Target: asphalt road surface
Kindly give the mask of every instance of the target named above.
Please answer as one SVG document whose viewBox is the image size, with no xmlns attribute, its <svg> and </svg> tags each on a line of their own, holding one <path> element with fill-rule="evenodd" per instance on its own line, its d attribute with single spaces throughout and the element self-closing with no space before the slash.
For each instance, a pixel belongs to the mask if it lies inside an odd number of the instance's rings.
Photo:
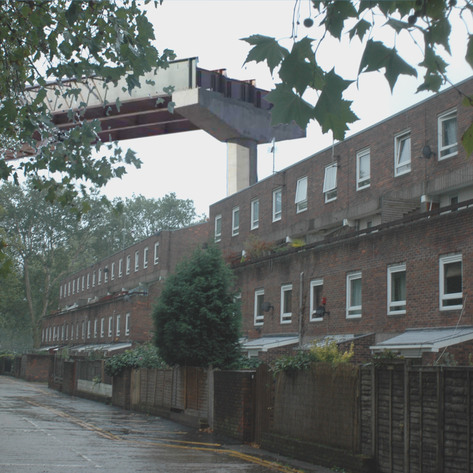
<svg viewBox="0 0 473 473">
<path fill-rule="evenodd" d="M 267 473 L 271 472 L 296 473 L 326 473 L 330 470 L 276 456 L 255 448 L 226 441 L 220 441 L 211 433 L 198 431 L 158 417 L 127 411 L 101 403 L 64 395 L 48 388 L 45 384 L 31 383 L 5 376 L 0 376 L 0 473 L 56 473 L 61 472 L 136 473 L 140 472 L 167 473 L 205 472 L 210 473 Z"/>
</svg>

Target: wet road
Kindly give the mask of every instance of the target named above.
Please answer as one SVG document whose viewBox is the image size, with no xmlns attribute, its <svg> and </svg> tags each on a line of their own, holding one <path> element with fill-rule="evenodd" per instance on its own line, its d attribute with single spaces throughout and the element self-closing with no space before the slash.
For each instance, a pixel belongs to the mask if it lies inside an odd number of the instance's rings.
<svg viewBox="0 0 473 473">
<path fill-rule="evenodd" d="M 288 465 L 287 460 L 269 455 L 262 451 L 245 446 L 219 443 L 214 435 L 205 432 L 201 432 L 161 418 L 132 412 L 93 401 L 67 396 L 49 389 L 44 384 L 32 383 L 0 375 L 0 473 L 44 473 L 97 471 L 102 473 L 173 472 L 243 473 L 296 472 L 327 473 L 327 469 L 306 464 Z"/>
</svg>

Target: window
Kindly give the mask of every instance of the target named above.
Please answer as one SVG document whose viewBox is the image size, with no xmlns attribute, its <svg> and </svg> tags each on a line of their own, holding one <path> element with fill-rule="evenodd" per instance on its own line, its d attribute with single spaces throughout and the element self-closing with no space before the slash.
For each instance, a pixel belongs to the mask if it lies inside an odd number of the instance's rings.
<svg viewBox="0 0 473 473">
<path fill-rule="evenodd" d="M 82 334 L 82 340 L 85 340 L 86 329 L 85 320 L 83 320 L 82 323 L 82 331 L 81 336 Z"/>
<path fill-rule="evenodd" d="M 82 293 L 85 289 L 85 275 L 83 275 L 82 278 Z"/>
<path fill-rule="evenodd" d="M 272 214 L 272 218 L 273 222 L 281 220 L 282 214 L 282 188 L 279 188 L 273 191 L 273 200 L 272 207 L 273 211 Z"/>
<path fill-rule="evenodd" d="M 116 336 L 120 336 L 120 321 L 121 317 L 122 316 L 118 315 L 116 317 Z"/>
<path fill-rule="evenodd" d="M 251 229 L 257 229 L 259 226 L 259 200 L 253 200 L 251 203 Z"/>
<path fill-rule="evenodd" d="M 111 280 L 114 280 L 115 278 L 115 262 L 112 262 L 111 267 Z"/>
<path fill-rule="evenodd" d="M 136 273 L 139 269 L 139 251 L 135 251 L 135 255 L 134 256 L 135 260 L 135 264 L 134 269 Z"/>
<path fill-rule="evenodd" d="M 291 323 L 292 313 L 292 284 L 290 284 L 281 286 L 281 309 L 280 320 L 281 324 L 287 323 Z"/>
<path fill-rule="evenodd" d="M 264 321 L 263 302 L 264 304 L 264 291 L 265 290 L 261 289 L 255 291 L 254 308 L 254 325 L 263 325 Z"/>
<path fill-rule="evenodd" d="M 94 321 L 94 338 L 97 338 L 98 334 L 98 321 L 96 318 Z"/>
<path fill-rule="evenodd" d="M 159 262 L 159 242 L 156 242 L 154 246 L 154 265 L 157 265 Z"/>
<path fill-rule="evenodd" d="M 337 169 L 338 167 L 337 162 L 326 167 L 325 170 L 323 189 L 324 194 L 326 203 L 335 200 L 337 197 Z"/>
<path fill-rule="evenodd" d="M 317 308 L 321 307 L 322 305 L 323 281 L 323 279 L 317 279 L 310 282 L 310 321 L 322 321 L 323 317 L 318 316 L 316 313 Z"/>
<path fill-rule="evenodd" d="M 143 267 L 145 270 L 148 266 L 148 257 L 149 249 L 147 246 L 143 251 Z"/>
<path fill-rule="evenodd" d="M 394 145 L 395 149 L 395 176 L 402 175 L 411 171 L 411 142 L 410 131 L 406 131 L 396 136 Z"/>
<path fill-rule="evenodd" d="M 126 273 L 127 275 L 130 274 L 131 266 L 131 255 L 127 255 L 126 260 Z"/>
<path fill-rule="evenodd" d="M 104 336 L 104 318 L 101 318 L 101 326 L 100 337 L 103 338 Z"/>
<path fill-rule="evenodd" d="M 92 287 L 95 287 L 96 283 L 96 275 L 95 270 L 92 275 Z"/>
<path fill-rule="evenodd" d="M 113 326 L 113 316 L 111 316 L 109 317 L 108 326 L 108 336 L 110 337 L 112 336 Z"/>
<path fill-rule="evenodd" d="M 75 278 L 72 282 L 72 294 L 75 294 L 75 288 L 76 286 L 75 281 L 76 283 Z"/>
<path fill-rule="evenodd" d="M 77 322 L 76 325 L 76 340 L 80 339 L 79 338 L 79 322 Z"/>
<path fill-rule="evenodd" d="M 101 285 L 102 281 L 102 269 L 99 269 L 98 272 L 98 285 Z"/>
<path fill-rule="evenodd" d="M 91 322 L 89 319 L 87 322 L 87 338 L 90 338 L 91 336 Z"/>
<path fill-rule="evenodd" d="M 457 130 L 457 114 L 456 110 L 452 110 L 438 117 L 438 138 L 439 160 L 445 159 L 458 153 Z"/>
<path fill-rule="evenodd" d="M 399 264 L 397 265 L 388 266 L 387 294 L 388 302 L 388 314 L 406 314 L 406 264 Z"/>
<path fill-rule="evenodd" d="M 235 236 L 239 234 L 239 207 L 235 207 L 232 211 L 232 236 Z"/>
<path fill-rule="evenodd" d="M 298 179 L 296 187 L 295 199 L 296 209 L 297 213 L 307 210 L 308 203 L 307 202 L 307 176 L 302 178 Z"/>
<path fill-rule="evenodd" d="M 215 218 L 215 227 L 214 231 L 215 237 L 215 241 L 217 242 L 221 241 L 222 227 L 222 217 L 221 215 L 217 215 Z"/>
<path fill-rule="evenodd" d="M 125 335 L 129 335 L 130 333 L 130 313 L 127 313 L 125 319 Z"/>
<path fill-rule="evenodd" d="M 370 186 L 370 149 L 368 148 L 357 153 L 356 158 L 356 180 L 357 190 L 360 190 Z"/>
<path fill-rule="evenodd" d="M 121 278 L 123 273 L 123 260 L 121 257 L 119 260 L 118 273 L 118 277 Z"/>
<path fill-rule="evenodd" d="M 346 301 L 347 299 L 346 316 L 348 318 L 357 318 L 361 317 L 362 311 L 362 291 L 361 293 L 362 285 L 361 272 L 355 272 L 347 275 L 347 286 Z"/>
<path fill-rule="evenodd" d="M 75 324 L 71 323 L 71 340 L 74 340 L 74 325 Z"/>
<path fill-rule="evenodd" d="M 87 276 L 87 289 L 91 288 L 90 287 L 90 273 L 88 273 Z"/>
<path fill-rule="evenodd" d="M 108 281 L 109 273 L 109 269 L 107 265 L 104 269 L 104 282 L 107 283 Z"/>
<path fill-rule="evenodd" d="M 69 280 L 68 285 L 68 296 L 72 295 L 71 294 L 71 283 Z"/>
<path fill-rule="evenodd" d="M 451 255 L 449 256 L 440 257 L 440 309 L 443 310 L 462 309 L 462 255 Z"/>
</svg>

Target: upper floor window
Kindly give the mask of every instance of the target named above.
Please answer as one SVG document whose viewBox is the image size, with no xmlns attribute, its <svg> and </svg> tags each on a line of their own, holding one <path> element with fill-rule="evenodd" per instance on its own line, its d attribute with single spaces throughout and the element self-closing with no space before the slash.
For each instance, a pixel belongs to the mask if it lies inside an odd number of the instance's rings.
<svg viewBox="0 0 473 473">
<path fill-rule="evenodd" d="M 108 326 L 108 336 L 111 337 L 113 332 L 113 316 L 111 316 L 109 317 Z"/>
<path fill-rule="evenodd" d="M 317 312 L 316 312 L 318 308 L 322 306 L 323 281 L 323 279 L 317 279 L 310 282 L 310 321 L 319 321 L 323 320 L 323 317 L 318 316 Z"/>
<path fill-rule="evenodd" d="M 111 280 L 114 280 L 115 278 L 115 262 L 112 262 L 111 267 Z"/>
<path fill-rule="evenodd" d="M 258 199 L 251 201 L 251 229 L 257 229 L 259 226 L 259 201 Z"/>
<path fill-rule="evenodd" d="M 104 282 L 107 283 L 109 278 L 109 269 L 107 265 L 104 269 Z"/>
<path fill-rule="evenodd" d="M 96 283 L 96 272 L 94 271 L 92 275 L 92 287 L 95 287 Z"/>
<path fill-rule="evenodd" d="M 130 313 L 127 313 L 125 317 L 125 335 L 129 335 L 130 333 Z"/>
<path fill-rule="evenodd" d="M 85 275 L 83 275 L 82 278 L 82 293 L 85 289 Z"/>
<path fill-rule="evenodd" d="M 456 255 L 445 256 L 440 258 L 440 279 L 439 283 L 440 303 L 440 310 L 462 309 L 462 255 L 460 254 Z"/>
<path fill-rule="evenodd" d="M 126 274 L 128 275 L 130 273 L 131 267 L 131 255 L 127 255 L 126 260 Z"/>
<path fill-rule="evenodd" d="M 72 294 L 75 294 L 75 290 L 76 284 L 75 278 L 72 282 Z"/>
<path fill-rule="evenodd" d="M 221 241 L 222 229 L 222 217 L 221 215 L 217 215 L 215 218 L 215 226 L 214 231 L 215 241 L 217 242 Z"/>
<path fill-rule="evenodd" d="M 281 220 L 282 216 L 282 187 L 277 189 L 273 191 L 272 213 L 272 220 L 273 222 Z"/>
<path fill-rule="evenodd" d="M 438 158 L 439 160 L 447 158 L 457 154 L 458 150 L 457 127 L 457 113 L 455 109 L 439 116 L 438 119 Z"/>
<path fill-rule="evenodd" d="M 346 318 L 357 318 L 361 317 L 362 313 L 362 276 L 361 272 L 355 272 L 347 275 L 346 301 L 347 305 L 346 310 Z"/>
<path fill-rule="evenodd" d="M 139 251 L 135 251 L 134 259 L 135 263 L 134 269 L 136 273 L 139 269 Z"/>
<path fill-rule="evenodd" d="M 154 265 L 157 265 L 159 262 L 159 242 L 156 242 L 154 246 Z"/>
<path fill-rule="evenodd" d="M 101 267 L 98 271 L 98 285 L 101 285 L 102 281 L 102 271 Z"/>
<path fill-rule="evenodd" d="M 145 268 L 145 270 L 148 266 L 148 258 L 149 248 L 147 247 L 145 247 L 143 251 L 143 268 Z"/>
<path fill-rule="evenodd" d="M 263 325 L 264 321 L 264 312 L 263 308 L 264 300 L 264 289 L 260 289 L 255 291 L 254 308 L 254 325 Z"/>
<path fill-rule="evenodd" d="M 292 313 L 292 284 L 291 284 L 281 286 L 281 307 L 280 322 L 283 323 L 291 323 Z"/>
<path fill-rule="evenodd" d="M 104 336 L 104 318 L 101 318 L 100 333 L 100 337 L 103 338 Z"/>
<path fill-rule="evenodd" d="M 307 210 L 308 203 L 307 202 L 307 176 L 302 178 L 298 179 L 296 187 L 295 199 L 296 207 L 296 212 L 298 213 Z"/>
<path fill-rule="evenodd" d="M 239 234 L 239 207 L 235 207 L 232 211 L 232 236 L 235 236 Z"/>
<path fill-rule="evenodd" d="M 91 288 L 90 287 L 90 273 L 88 273 L 87 276 L 87 289 Z"/>
<path fill-rule="evenodd" d="M 394 145 L 395 147 L 395 176 L 397 176 L 410 172 L 411 168 L 411 140 L 410 131 L 406 131 L 396 136 Z"/>
<path fill-rule="evenodd" d="M 356 156 L 356 185 L 357 190 L 360 190 L 370 186 L 370 149 L 368 148 L 358 152 Z"/>
<path fill-rule="evenodd" d="M 325 174 L 324 179 L 323 190 L 325 197 L 325 202 L 329 202 L 335 200 L 337 197 L 337 171 L 338 165 L 335 163 L 330 165 L 325 168 Z"/>
<path fill-rule="evenodd" d="M 388 299 L 388 314 L 392 315 L 397 314 L 402 314 L 406 313 L 406 264 L 401 264 L 393 265 L 388 267 L 387 293 Z"/>
<path fill-rule="evenodd" d="M 119 259 L 118 272 L 118 277 L 121 278 L 123 273 L 123 258 L 121 258 Z"/>
<path fill-rule="evenodd" d="M 121 317 L 122 316 L 118 315 L 116 317 L 116 336 L 120 336 L 120 323 Z"/>
</svg>

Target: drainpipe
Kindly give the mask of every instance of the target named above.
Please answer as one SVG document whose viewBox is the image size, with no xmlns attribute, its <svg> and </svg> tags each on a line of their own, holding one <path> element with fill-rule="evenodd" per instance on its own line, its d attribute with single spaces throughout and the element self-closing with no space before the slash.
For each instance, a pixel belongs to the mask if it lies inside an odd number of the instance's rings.
<svg viewBox="0 0 473 473">
<path fill-rule="evenodd" d="M 302 347 L 302 328 L 303 306 L 303 279 L 304 273 L 302 272 L 300 273 L 299 284 L 299 308 L 298 329 L 298 339 L 299 337 L 298 344 L 300 350 Z"/>
</svg>

